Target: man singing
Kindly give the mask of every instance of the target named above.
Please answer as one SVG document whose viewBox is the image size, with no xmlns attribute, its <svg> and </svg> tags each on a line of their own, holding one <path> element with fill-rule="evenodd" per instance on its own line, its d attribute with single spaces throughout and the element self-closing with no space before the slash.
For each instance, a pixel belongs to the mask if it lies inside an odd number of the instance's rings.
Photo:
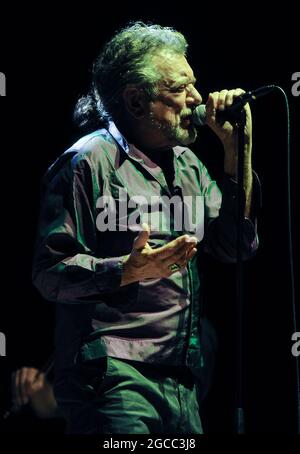
<svg viewBox="0 0 300 454">
<path fill-rule="evenodd" d="M 222 142 L 224 149 L 224 173 L 222 194 L 205 167 L 188 147 L 196 140 L 197 134 L 192 117 L 193 110 L 202 102 L 193 72 L 186 58 L 187 42 L 182 34 L 170 28 L 137 22 L 120 31 L 105 46 L 93 65 L 93 77 L 90 93 L 79 100 L 75 112 L 75 119 L 89 132 L 64 153 L 49 169 L 44 179 L 44 191 L 33 272 L 34 283 L 45 298 L 57 303 L 55 383 L 55 398 L 68 423 L 67 432 L 72 433 L 121 433 L 125 434 L 176 433 L 195 434 L 202 433 L 198 398 L 202 391 L 202 374 L 205 367 L 202 344 L 199 301 L 200 284 L 197 266 L 197 245 L 204 245 L 206 250 L 222 261 L 234 262 L 236 258 L 237 127 L 229 122 L 217 123 L 216 112 L 230 106 L 243 91 L 239 89 L 210 93 L 206 105 L 206 123 Z M 257 182 L 251 168 L 251 109 L 245 105 L 246 117 L 244 160 L 244 213 L 242 254 L 244 259 L 251 257 L 257 249 L 252 188 Z"/>
</svg>

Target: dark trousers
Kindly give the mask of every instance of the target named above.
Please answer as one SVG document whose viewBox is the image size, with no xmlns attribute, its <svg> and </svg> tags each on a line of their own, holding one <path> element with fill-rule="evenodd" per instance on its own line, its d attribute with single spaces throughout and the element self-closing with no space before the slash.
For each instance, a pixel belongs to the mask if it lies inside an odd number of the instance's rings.
<svg viewBox="0 0 300 454">
<path fill-rule="evenodd" d="M 58 376 L 55 386 L 55 394 L 60 408 L 67 421 L 67 433 L 90 434 L 173 434 L 201 434 L 202 430 L 196 393 L 196 387 L 192 376 L 187 369 L 154 365 L 108 357 L 100 360 L 79 365 L 70 373 Z"/>
</svg>

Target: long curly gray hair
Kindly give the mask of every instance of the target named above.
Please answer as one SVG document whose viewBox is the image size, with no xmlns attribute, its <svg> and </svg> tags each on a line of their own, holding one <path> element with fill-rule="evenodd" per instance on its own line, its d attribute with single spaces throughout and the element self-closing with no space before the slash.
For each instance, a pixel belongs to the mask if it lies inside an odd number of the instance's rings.
<svg viewBox="0 0 300 454">
<path fill-rule="evenodd" d="M 110 118 L 116 119 L 123 106 L 122 93 L 127 84 L 132 84 L 142 89 L 150 101 L 155 99 L 157 86 L 161 76 L 152 63 L 152 57 L 165 51 L 172 54 L 186 55 L 188 45 L 184 36 L 173 28 L 139 22 L 131 23 L 113 36 L 111 40 L 107 42 L 93 64 L 92 73 L 92 82 L 90 92 L 79 99 L 74 111 L 74 120 L 81 127 L 93 129 L 106 122 Z"/>
</svg>

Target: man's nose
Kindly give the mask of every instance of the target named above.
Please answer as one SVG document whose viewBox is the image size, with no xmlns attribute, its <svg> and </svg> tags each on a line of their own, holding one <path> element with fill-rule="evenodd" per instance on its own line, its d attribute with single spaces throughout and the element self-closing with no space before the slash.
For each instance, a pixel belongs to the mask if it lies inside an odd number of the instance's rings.
<svg viewBox="0 0 300 454">
<path fill-rule="evenodd" d="M 200 94 L 195 87 L 190 87 L 187 97 L 186 101 L 188 105 L 200 105 L 202 102 L 202 98 Z"/>
</svg>

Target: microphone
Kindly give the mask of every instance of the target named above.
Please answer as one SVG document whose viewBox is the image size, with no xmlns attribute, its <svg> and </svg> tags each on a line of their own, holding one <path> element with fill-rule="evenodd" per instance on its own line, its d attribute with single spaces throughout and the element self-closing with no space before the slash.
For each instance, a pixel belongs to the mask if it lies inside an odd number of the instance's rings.
<svg viewBox="0 0 300 454">
<path fill-rule="evenodd" d="M 260 97 L 265 95 L 271 92 L 276 87 L 273 85 L 267 85 L 260 88 L 250 91 L 246 92 L 234 99 L 233 104 L 222 111 L 217 109 L 216 116 L 216 120 L 221 123 L 227 121 L 236 120 L 238 114 L 246 103 L 253 101 Z M 192 120 L 195 125 L 202 126 L 206 124 L 206 105 L 202 104 L 193 109 Z"/>
</svg>

